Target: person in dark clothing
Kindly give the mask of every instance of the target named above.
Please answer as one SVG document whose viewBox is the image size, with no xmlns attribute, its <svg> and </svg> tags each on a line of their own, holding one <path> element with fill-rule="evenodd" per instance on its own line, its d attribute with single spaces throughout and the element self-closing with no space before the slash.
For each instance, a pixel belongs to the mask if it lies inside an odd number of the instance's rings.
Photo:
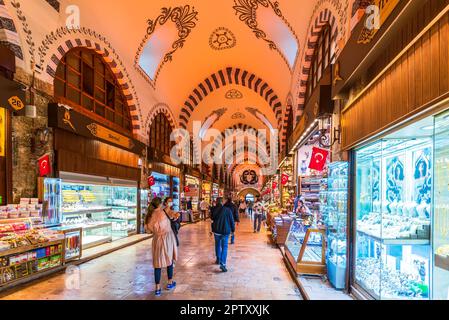
<svg viewBox="0 0 449 320">
<path fill-rule="evenodd" d="M 212 215 L 212 222 L 213 220 L 212 228 L 215 238 L 215 248 L 217 259 L 216 264 L 220 264 L 220 268 L 223 272 L 227 272 L 226 263 L 229 238 L 230 234 L 235 232 L 235 224 L 232 212 L 232 210 L 227 207 L 222 205 L 222 198 L 217 198 L 217 204 L 214 209 Z"/>
<path fill-rule="evenodd" d="M 228 198 L 227 201 L 224 206 L 230 209 L 232 212 L 234 220 L 234 222 L 238 224 L 240 222 L 238 209 L 237 208 L 234 203 L 233 204 L 232 198 Z M 234 244 L 235 242 L 235 231 L 231 236 L 231 244 Z"/>
<path fill-rule="evenodd" d="M 193 199 L 189 198 L 186 204 L 186 208 L 188 212 L 189 216 L 189 220 L 191 220 L 188 222 L 194 222 L 193 217 L 193 209 L 192 200 Z"/>
</svg>

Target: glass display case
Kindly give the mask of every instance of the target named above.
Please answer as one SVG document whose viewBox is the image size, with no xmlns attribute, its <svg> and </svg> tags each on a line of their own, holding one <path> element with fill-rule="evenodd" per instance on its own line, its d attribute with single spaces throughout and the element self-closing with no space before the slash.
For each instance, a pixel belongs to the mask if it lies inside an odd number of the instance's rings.
<svg viewBox="0 0 449 320">
<path fill-rule="evenodd" d="M 326 275 L 325 246 L 326 248 L 325 236 L 326 236 L 324 228 L 315 226 L 307 226 L 302 219 L 295 219 L 291 224 L 290 230 L 288 234 L 285 246 L 287 259 L 298 274 L 322 275 Z"/>
<path fill-rule="evenodd" d="M 180 179 L 177 177 L 172 177 L 172 188 L 173 206 L 173 210 L 179 212 L 180 210 Z"/>
<path fill-rule="evenodd" d="M 170 196 L 171 195 L 170 176 L 162 174 L 156 172 L 152 172 L 151 174 L 154 178 L 155 183 L 152 187 L 151 185 L 152 198 L 159 197 L 163 199 Z"/>
<path fill-rule="evenodd" d="M 327 243 L 326 260 L 329 282 L 337 289 L 343 289 L 346 287 L 347 245 L 347 231 L 348 203 L 347 199 L 348 195 L 348 174 L 349 166 L 347 162 L 337 162 L 329 164 L 329 176 L 327 180 L 327 192 L 322 192 L 321 196 L 322 200 L 321 204 L 324 223 L 327 233 Z"/>
<path fill-rule="evenodd" d="M 41 200 L 45 203 L 44 209 L 42 213 L 43 215 L 43 221 L 46 226 L 52 226 L 60 224 L 62 220 L 61 206 L 62 202 L 61 183 L 61 179 L 43 178 L 39 178 L 39 190 Z"/>
<path fill-rule="evenodd" d="M 129 236 L 137 232 L 137 188 L 133 187 L 119 186 L 72 182 L 68 182 L 62 181 L 62 206 L 63 226 L 77 227 L 81 227 L 83 232 L 82 241 L 82 248 L 87 249 L 108 242 Z"/>
<path fill-rule="evenodd" d="M 183 204 L 183 208 L 186 208 L 186 204 L 189 199 L 193 200 L 192 201 L 192 209 L 196 214 L 198 213 L 199 197 L 200 196 L 199 192 L 200 182 L 198 178 L 191 176 L 187 176 L 186 174 L 185 182 L 185 186 Z"/>
<path fill-rule="evenodd" d="M 430 282 L 430 242 L 432 191 L 432 138 L 420 138 L 410 139 L 388 138 L 356 151 L 356 185 L 355 192 L 356 202 L 355 206 L 356 230 L 355 257 L 355 283 L 376 299 L 428 299 Z"/>
<path fill-rule="evenodd" d="M 140 190 L 141 198 L 140 196 L 141 202 L 141 229 L 140 231 L 142 234 L 145 233 L 145 224 L 144 226 L 145 217 L 147 213 L 150 200 L 150 194 L 148 189 L 142 189 Z"/>
<path fill-rule="evenodd" d="M 448 202 L 449 196 L 449 176 L 448 172 L 449 154 L 449 111 L 435 117 L 435 127 L 434 149 L 435 167 L 434 171 L 435 175 L 434 180 L 434 219 L 433 238 L 434 250 L 433 287 L 433 299 L 438 300 L 449 300 L 449 206 Z"/>
</svg>

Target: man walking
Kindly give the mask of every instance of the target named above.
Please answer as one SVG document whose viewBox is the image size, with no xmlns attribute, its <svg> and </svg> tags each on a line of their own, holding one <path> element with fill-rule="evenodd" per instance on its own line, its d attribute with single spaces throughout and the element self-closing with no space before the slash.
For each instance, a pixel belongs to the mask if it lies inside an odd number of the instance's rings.
<svg viewBox="0 0 449 320">
<path fill-rule="evenodd" d="M 231 210 L 227 207 L 222 205 L 222 199 L 218 197 L 217 203 L 213 211 L 212 218 L 213 222 L 212 224 L 212 228 L 215 238 L 215 249 L 217 258 L 216 263 L 220 265 L 221 272 L 227 272 L 226 263 L 229 238 L 230 234 L 235 232 L 235 225 L 233 215 Z"/>
<path fill-rule="evenodd" d="M 249 201 L 248 206 L 248 215 L 251 217 L 253 214 L 253 207 L 254 205 L 253 201 Z"/>
<path fill-rule="evenodd" d="M 228 197 L 227 201 L 224 206 L 230 209 L 233 215 L 234 222 L 238 225 L 240 221 L 239 217 L 239 213 L 237 207 L 233 202 L 231 197 Z M 231 236 L 231 244 L 234 244 L 235 242 L 235 232 L 233 232 Z"/>
<path fill-rule="evenodd" d="M 253 207 L 254 215 L 254 233 L 259 232 L 260 232 L 263 215 L 265 208 L 263 204 L 260 199 L 258 197 Z"/>
</svg>

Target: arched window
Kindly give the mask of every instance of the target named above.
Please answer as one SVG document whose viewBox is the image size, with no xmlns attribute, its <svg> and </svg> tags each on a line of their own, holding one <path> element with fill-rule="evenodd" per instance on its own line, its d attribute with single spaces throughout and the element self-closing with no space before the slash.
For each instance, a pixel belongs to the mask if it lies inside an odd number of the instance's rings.
<svg viewBox="0 0 449 320">
<path fill-rule="evenodd" d="M 110 68 L 99 54 L 92 50 L 85 48 L 74 48 L 63 57 L 58 66 L 54 82 L 55 97 L 61 102 L 72 106 L 76 109 L 85 114 L 106 123 L 109 127 L 117 129 L 121 131 L 125 131 L 129 134 L 132 130 L 131 123 L 131 118 L 127 102 L 121 89 L 115 77 Z"/>
<path fill-rule="evenodd" d="M 151 125 L 150 130 L 150 147 L 154 149 L 162 152 L 168 155 L 174 145 L 174 141 L 170 141 L 170 136 L 173 130 L 171 125 L 167 118 L 163 113 L 159 113 L 154 119 Z"/>
<path fill-rule="evenodd" d="M 323 27 L 321 32 L 316 45 L 315 54 L 312 61 L 309 73 L 308 81 L 307 86 L 306 99 L 310 98 L 311 95 L 321 79 L 323 75 L 325 70 L 329 65 L 332 60 L 331 53 L 331 29 L 329 25 Z"/>
</svg>

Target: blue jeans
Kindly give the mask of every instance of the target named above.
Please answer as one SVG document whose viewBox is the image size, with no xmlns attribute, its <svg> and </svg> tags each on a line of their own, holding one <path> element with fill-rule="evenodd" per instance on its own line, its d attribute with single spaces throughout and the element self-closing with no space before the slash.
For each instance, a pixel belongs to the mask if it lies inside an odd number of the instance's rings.
<svg viewBox="0 0 449 320">
<path fill-rule="evenodd" d="M 231 244 L 234 244 L 235 240 L 235 233 L 232 233 L 231 236 Z"/>
<path fill-rule="evenodd" d="M 263 215 L 261 214 L 254 214 L 254 231 L 255 231 L 259 232 L 261 228 L 261 224 Z"/>
<path fill-rule="evenodd" d="M 155 278 L 155 282 L 158 286 L 159 285 L 161 281 L 162 269 L 160 268 L 155 268 L 154 274 Z M 167 267 L 168 280 L 172 280 L 173 276 L 173 272 L 174 270 L 173 263 L 171 266 Z"/>
<path fill-rule="evenodd" d="M 220 265 L 226 266 L 227 254 L 229 238 L 229 235 L 222 235 L 214 234 L 215 238 L 215 248 L 217 259 Z"/>
</svg>

